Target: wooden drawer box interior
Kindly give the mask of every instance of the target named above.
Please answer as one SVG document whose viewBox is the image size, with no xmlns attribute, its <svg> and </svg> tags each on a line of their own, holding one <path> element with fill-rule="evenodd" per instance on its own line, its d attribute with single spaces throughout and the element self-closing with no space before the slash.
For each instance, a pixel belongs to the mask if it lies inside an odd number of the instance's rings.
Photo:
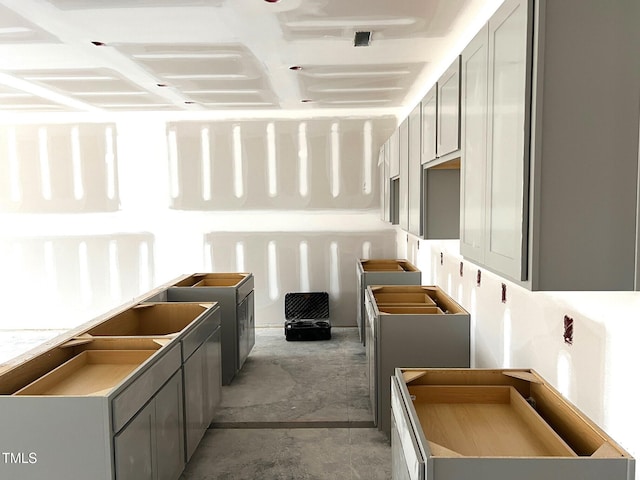
<svg viewBox="0 0 640 480">
<path fill-rule="evenodd" d="M 112 389 L 118 385 L 137 368 L 154 354 L 156 350 L 85 350 L 43 376 L 16 392 L 15 395 L 47 395 L 70 396 L 103 396 L 108 394 Z"/>
<path fill-rule="evenodd" d="M 196 303 L 186 302 L 184 303 L 153 303 L 137 305 L 108 319 L 96 326 L 84 333 L 93 336 L 166 336 L 179 333 L 208 309 L 211 305 Z"/>
<path fill-rule="evenodd" d="M 163 340 L 157 340 L 146 338 L 93 338 L 89 336 L 80 336 L 69 340 L 60 346 L 55 347 L 20 364 L 0 374 L 1 395 L 11 395 L 42 378 L 72 359 L 86 351 L 102 351 L 113 350 L 117 351 L 132 350 L 144 351 L 154 353 L 167 343 Z"/>
<path fill-rule="evenodd" d="M 425 435 L 429 440 L 432 452 L 438 452 L 444 456 L 523 457 L 550 456 L 576 456 L 569 446 L 557 435 L 514 388 L 510 386 L 435 386 L 421 385 L 408 388 L 410 393 L 415 397 L 414 406 Z"/>
<path fill-rule="evenodd" d="M 405 293 L 401 292 L 397 293 L 376 293 L 374 290 L 374 297 L 378 305 L 384 304 L 385 305 L 395 304 L 414 305 L 430 305 L 435 306 L 436 304 L 432 298 L 425 293 L 415 292 L 417 293 Z"/>
<path fill-rule="evenodd" d="M 404 271 L 415 272 L 419 271 L 416 267 L 407 261 L 401 260 L 381 260 L 377 259 L 375 260 L 365 260 L 361 261 L 362 267 L 364 271 L 386 271 L 399 272 Z"/>
<path fill-rule="evenodd" d="M 406 306 L 433 305 L 438 306 L 445 314 L 457 314 L 455 313 L 467 314 L 467 312 L 442 290 L 436 286 L 408 285 L 387 285 L 383 286 L 370 286 L 371 290 L 377 305 L 402 304 Z"/>
<path fill-rule="evenodd" d="M 212 287 L 234 286 L 238 284 L 247 277 L 247 274 L 237 273 L 210 273 L 208 274 L 195 274 L 177 283 L 172 286 L 179 287 L 197 287 L 214 286 Z"/>
<path fill-rule="evenodd" d="M 412 402 L 433 457 L 562 457 L 631 458 L 629 454 L 612 440 L 606 433 L 578 410 L 532 370 L 448 369 L 402 369 L 402 377 L 411 396 L 416 399 Z"/>
<path fill-rule="evenodd" d="M 377 307 L 381 314 L 391 314 L 396 315 L 400 314 L 411 315 L 438 314 L 442 315 L 444 312 L 438 307 L 434 305 L 432 306 L 412 306 L 392 304 L 382 304 Z"/>
</svg>

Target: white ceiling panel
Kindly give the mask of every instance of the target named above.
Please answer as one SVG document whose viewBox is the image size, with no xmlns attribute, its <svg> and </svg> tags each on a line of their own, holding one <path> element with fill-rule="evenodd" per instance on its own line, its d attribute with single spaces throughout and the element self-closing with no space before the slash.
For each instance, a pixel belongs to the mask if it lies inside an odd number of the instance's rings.
<svg viewBox="0 0 640 480">
<path fill-rule="evenodd" d="M 58 43 L 59 41 L 56 37 L 52 35 L 45 30 L 9 9 L 0 4 L 0 44 L 7 43 L 7 44 L 28 43 Z"/>
<path fill-rule="evenodd" d="M 369 0 L 362 2 L 336 0 L 301 2 L 300 7 L 293 10 L 285 11 L 279 15 L 283 30 L 289 39 L 321 38 L 328 42 L 338 38 L 352 39 L 356 31 L 372 31 L 372 42 L 395 38 L 428 37 L 442 37 L 448 33 L 460 12 L 469 2 L 465 0 L 405 0 L 394 2 L 392 6 L 388 0 Z"/>
<path fill-rule="evenodd" d="M 141 110 L 245 110 L 306 111 L 347 107 L 370 109 L 371 114 L 389 114 L 391 110 L 406 110 L 425 88 L 424 79 L 451 60 L 456 37 L 482 12 L 497 8 L 501 0 L 302 0 L 0 0 L 0 84 L 43 100 L 39 104 L 78 111 Z M 354 33 L 360 31 L 371 31 L 370 46 L 353 46 Z M 0 97 L 0 111 L 18 107 L 20 96 Z"/>
<path fill-rule="evenodd" d="M 150 7 L 155 7 L 159 8 L 176 6 L 180 7 L 201 6 L 215 6 L 223 4 L 225 0 L 114 0 L 101 2 L 101 0 L 50 0 L 50 2 L 58 8 L 64 10 L 91 9 L 95 9 L 99 3 L 99 8 L 127 8 Z"/>
<path fill-rule="evenodd" d="M 0 85 L 0 109 L 11 111 L 62 111 L 69 111 L 67 107 L 30 93 L 17 89 Z"/>
</svg>

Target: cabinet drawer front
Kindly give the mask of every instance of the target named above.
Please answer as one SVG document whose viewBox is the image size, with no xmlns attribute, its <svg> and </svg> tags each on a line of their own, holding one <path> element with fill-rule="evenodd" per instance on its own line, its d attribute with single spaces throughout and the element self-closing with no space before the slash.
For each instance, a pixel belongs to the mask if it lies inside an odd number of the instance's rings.
<svg viewBox="0 0 640 480">
<path fill-rule="evenodd" d="M 220 325 L 221 321 L 220 306 L 218 305 L 211 308 L 206 312 L 198 325 L 197 325 L 186 334 L 182 341 L 182 357 L 184 363 L 193 353 Z"/>
<path fill-rule="evenodd" d="M 125 390 L 115 397 L 112 402 L 112 420 L 114 433 L 119 431 L 151 398 L 162 386 L 181 366 L 181 355 L 179 345 L 175 345 L 165 354 L 150 365 L 142 372 L 127 386 Z"/>
<path fill-rule="evenodd" d="M 391 378 L 392 385 L 391 402 L 392 414 L 396 425 L 402 451 L 404 455 L 410 480 L 419 480 L 424 477 L 420 473 L 424 471 L 424 462 L 420 453 L 417 443 L 413 434 L 410 421 L 403 405 L 402 399 L 397 378 Z"/>
</svg>

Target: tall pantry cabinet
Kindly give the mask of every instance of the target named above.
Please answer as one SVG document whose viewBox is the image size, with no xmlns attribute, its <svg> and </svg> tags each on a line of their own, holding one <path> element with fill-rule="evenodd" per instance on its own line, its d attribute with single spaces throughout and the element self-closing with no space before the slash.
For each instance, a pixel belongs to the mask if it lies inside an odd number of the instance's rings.
<svg viewBox="0 0 640 480">
<path fill-rule="evenodd" d="M 640 57 L 637 53 L 640 42 L 640 2 L 584 0 L 548 1 L 506 0 L 462 54 L 462 115 L 463 159 L 461 178 L 461 253 L 466 257 L 533 290 L 634 290 L 638 269 L 636 223 L 638 216 L 638 151 L 640 88 Z"/>
</svg>

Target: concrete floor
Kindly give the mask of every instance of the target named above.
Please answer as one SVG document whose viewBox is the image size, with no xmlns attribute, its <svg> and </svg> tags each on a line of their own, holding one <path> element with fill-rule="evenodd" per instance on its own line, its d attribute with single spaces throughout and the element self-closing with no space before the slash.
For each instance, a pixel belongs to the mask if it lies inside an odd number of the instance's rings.
<svg viewBox="0 0 640 480">
<path fill-rule="evenodd" d="M 230 386 L 223 387 L 221 406 L 212 424 L 182 475 L 181 480 L 286 479 L 342 479 L 391 479 L 391 450 L 386 437 L 373 426 L 369 402 L 364 347 L 360 344 L 356 328 L 332 328 L 333 338 L 328 341 L 302 341 L 286 342 L 282 328 L 257 328 L 256 344 L 245 364 Z"/>
</svg>

